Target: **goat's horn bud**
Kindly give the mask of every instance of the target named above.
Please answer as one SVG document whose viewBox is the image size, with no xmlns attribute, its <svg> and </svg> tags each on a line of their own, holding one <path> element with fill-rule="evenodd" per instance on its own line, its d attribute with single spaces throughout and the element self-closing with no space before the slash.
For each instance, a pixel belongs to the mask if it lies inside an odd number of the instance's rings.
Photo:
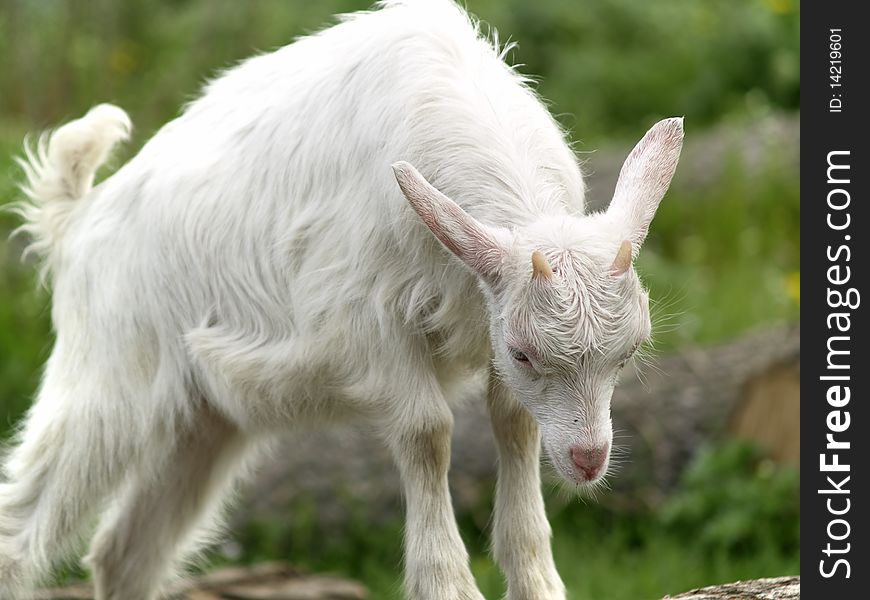
<svg viewBox="0 0 870 600">
<path fill-rule="evenodd" d="M 552 278 L 553 272 L 545 256 L 539 251 L 533 251 L 532 256 L 533 278 L 541 278 L 545 280 L 549 280 Z"/>
<path fill-rule="evenodd" d="M 623 240 L 616 256 L 611 266 L 611 271 L 613 275 L 621 275 L 627 272 L 631 265 L 632 261 L 632 246 L 630 240 Z"/>
</svg>

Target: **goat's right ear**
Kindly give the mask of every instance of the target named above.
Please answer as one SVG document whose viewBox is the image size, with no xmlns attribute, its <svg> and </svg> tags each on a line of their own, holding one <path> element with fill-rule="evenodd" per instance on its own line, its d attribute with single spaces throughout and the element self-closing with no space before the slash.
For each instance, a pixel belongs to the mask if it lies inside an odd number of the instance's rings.
<svg viewBox="0 0 870 600">
<path fill-rule="evenodd" d="M 669 118 L 656 123 L 637 144 L 627 158 L 620 172 L 613 198 L 607 212 L 624 226 L 623 234 L 630 242 L 635 256 L 646 237 L 651 222 L 675 172 L 681 151 L 684 135 L 682 118 Z"/>
<path fill-rule="evenodd" d="M 499 275 L 510 244 L 510 233 L 503 229 L 490 227 L 481 223 L 463 210 L 460 206 L 429 184 L 417 170 L 409 163 L 401 161 L 392 165 L 395 177 L 405 197 L 424 223 L 444 246 L 464 262 L 487 282 L 494 283 Z"/>
</svg>

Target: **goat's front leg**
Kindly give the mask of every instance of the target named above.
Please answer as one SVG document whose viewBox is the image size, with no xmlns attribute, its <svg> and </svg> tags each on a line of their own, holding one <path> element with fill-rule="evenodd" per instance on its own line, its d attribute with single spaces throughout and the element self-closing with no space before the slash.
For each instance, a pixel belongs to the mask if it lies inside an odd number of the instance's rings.
<svg viewBox="0 0 870 600">
<path fill-rule="evenodd" d="M 407 509 L 405 532 L 405 587 L 408 600 L 483 600 L 470 571 L 467 551 L 460 537 L 452 508 L 448 485 L 452 415 L 442 398 L 426 398 L 413 415 L 413 422 L 406 422 L 411 413 L 406 412 L 404 418 L 395 420 L 393 430 L 388 435 L 389 443 L 402 477 L 406 499 Z"/>
<path fill-rule="evenodd" d="M 508 585 L 507 600 L 565 600 L 565 588 L 555 568 L 550 545 L 551 530 L 546 515 L 541 489 L 539 464 L 540 436 L 537 423 L 495 376 L 491 373 L 488 396 L 488 407 L 498 449 L 499 461 L 494 517 L 493 540 L 494 556 L 506 577 Z"/>
</svg>

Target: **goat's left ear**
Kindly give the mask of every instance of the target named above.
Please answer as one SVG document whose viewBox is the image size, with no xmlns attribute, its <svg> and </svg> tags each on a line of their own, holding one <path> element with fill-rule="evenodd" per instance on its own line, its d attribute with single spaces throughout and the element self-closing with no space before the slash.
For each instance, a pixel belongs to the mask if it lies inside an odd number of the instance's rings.
<svg viewBox="0 0 870 600">
<path fill-rule="evenodd" d="M 683 142 L 683 118 L 665 119 L 655 124 L 636 145 L 624 163 L 619 176 L 612 201 L 606 214 L 613 216 L 619 224 L 625 226 L 624 234 L 630 241 L 635 255 L 646 238 L 651 222 L 661 201 L 669 186 L 678 162 Z"/>
<path fill-rule="evenodd" d="M 486 281 L 492 284 L 497 280 L 510 245 L 510 233 L 506 230 L 484 225 L 467 213 L 457 204 L 428 183 L 422 175 L 409 163 L 401 161 L 392 165 L 395 177 L 404 195 L 421 219 L 443 245 Z"/>
</svg>

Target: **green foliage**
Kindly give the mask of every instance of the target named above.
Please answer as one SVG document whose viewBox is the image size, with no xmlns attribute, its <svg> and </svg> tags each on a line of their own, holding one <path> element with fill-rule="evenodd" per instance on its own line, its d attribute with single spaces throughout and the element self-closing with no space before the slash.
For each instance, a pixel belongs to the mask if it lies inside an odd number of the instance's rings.
<svg viewBox="0 0 870 600">
<path fill-rule="evenodd" d="M 576 2 L 565 0 L 467 0 L 468 8 L 490 25 L 521 44 L 511 58 L 540 80 L 540 92 L 552 102 L 554 111 L 590 148 L 615 135 L 632 135 L 658 117 L 682 114 L 695 126 L 770 108 L 797 109 L 799 105 L 799 6 L 796 0 L 709 0 L 704 2 L 611 0 Z M 332 23 L 331 15 L 370 7 L 371 0 L 144 0 L 72 2 L 68 0 L 7 0 L 8 10 L 0 11 L 0 55 L 10 58 L 0 74 L 0 112 L 44 126 L 78 114 L 98 101 L 115 101 L 130 112 L 140 131 L 149 132 L 175 113 L 181 104 L 197 93 L 203 78 L 254 53 L 286 44 L 295 37 Z"/>
<path fill-rule="evenodd" d="M 799 497 L 796 491 L 799 486 L 799 472 L 793 468 L 776 469 L 755 447 L 738 441 L 733 441 L 720 446 L 702 449 L 692 465 L 685 474 L 679 491 L 668 499 L 661 515 L 664 524 L 680 535 L 694 537 L 698 545 L 708 552 L 717 551 L 752 553 L 769 546 L 785 553 L 796 553 L 799 549 Z"/>
<path fill-rule="evenodd" d="M 574 116 L 562 118 L 586 143 L 619 133 L 631 136 L 633 124 L 652 121 L 662 116 L 685 114 L 692 124 L 705 124 L 732 115 L 771 107 L 797 108 L 799 104 L 799 15 L 797 3 L 752 0 L 687 2 L 681 0 L 580 2 L 512 0 L 508 2 L 468 2 L 471 7 L 522 43 L 516 59 L 527 66 L 523 69 L 541 77 L 540 93 L 552 101 L 556 112 L 568 111 Z"/>
</svg>

